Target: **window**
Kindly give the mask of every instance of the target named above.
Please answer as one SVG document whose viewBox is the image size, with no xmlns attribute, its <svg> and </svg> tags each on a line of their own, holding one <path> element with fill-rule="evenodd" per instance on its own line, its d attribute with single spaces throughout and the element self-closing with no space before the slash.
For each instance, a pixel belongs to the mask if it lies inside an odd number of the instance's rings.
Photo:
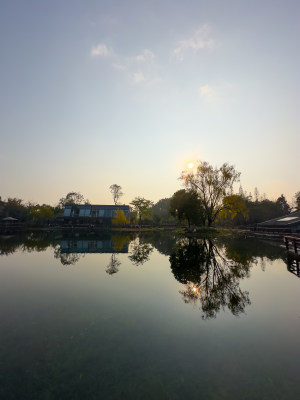
<svg viewBox="0 0 300 400">
<path fill-rule="evenodd" d="M 300 217 L 286 217 L 278 220 L 276 221 L 278 222 L 282 222 L 295 220 L 296 219 Z"/>
<path fill-rule="evenodd" d="M 89 217 L 91 212 L 91 207 L 89 206 L 81 206 L 79 210 L 79 217 Z"/>
<path fill-rule="evenodd" d="M 64 210 L 64 217 L 69 217 L 71 215 L 72 207 L 70 206 L 66 206 Z"/>
<path fill-rule="evenodd" d="M 108 218 L 112 218 L 112 210 L 105 210 L 105 217 Z"/>
</svg>

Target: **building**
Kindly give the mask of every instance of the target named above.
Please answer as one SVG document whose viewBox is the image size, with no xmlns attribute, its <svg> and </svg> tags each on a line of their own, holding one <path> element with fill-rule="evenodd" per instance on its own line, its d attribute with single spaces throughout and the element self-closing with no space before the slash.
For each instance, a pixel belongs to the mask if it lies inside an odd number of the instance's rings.
<svg viewBox="0 0 300 400">
<path fill-rule="evenodd" d="M 82 224 L 105 225 L 111 225 L 113 219 L 117 211 L 123 211 L 126 218 L 129 218 L 129 214 L 130 210 L 128 205 L 97 205 L 85 204 L 83 205 L 67 204 L 64 209 L 63 218 L 65 224 Z"/>
<path fill-rule="evenodd" d="M 297 211 L 290 214 L 272 219 L 261 223 L 257 223 L 256 230 L 260 231 L 264 231 L 286 233 L 300 233 L 300 211 Z"/>
</svg>

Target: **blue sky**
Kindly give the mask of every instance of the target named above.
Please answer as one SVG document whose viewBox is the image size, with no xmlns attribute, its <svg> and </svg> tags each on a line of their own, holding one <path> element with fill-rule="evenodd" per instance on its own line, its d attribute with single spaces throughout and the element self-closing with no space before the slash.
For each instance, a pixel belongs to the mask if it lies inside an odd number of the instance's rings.
<svg viewBox="0 0 300 400">
<path fill-rule="evenodd" d="M 253 192 L 255 186 L 273 200 L 283 192 L 289 200 L 300 190 L 299 157 L 300 134 L 299 129 L 299 73 L 300 1 L 279 1 L 201 1 L 154 0 L 144 1 L 78 1 L 16 1 L 1 1 L 0 26 L 0 177 L 2 198 L 17 197 L 35 202 L 55 204 L 70 191 L 79 191 L 93 203 L 113 203 L 108 187 L 114 183 L 121 185 L 125 194 L 123 201 L 128 204 L 136 195 L 156 201 L 169 196 L 182 187 L 178 177 L 189 161 L 204 160 L 218 166 L 225 162 L 233 164 L 240 173 L 243 189 Z"/>
</svg>

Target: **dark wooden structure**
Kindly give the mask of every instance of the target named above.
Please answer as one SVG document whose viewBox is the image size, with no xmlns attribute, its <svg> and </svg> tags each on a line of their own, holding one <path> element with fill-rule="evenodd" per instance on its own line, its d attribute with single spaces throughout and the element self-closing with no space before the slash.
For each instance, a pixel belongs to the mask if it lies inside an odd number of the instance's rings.
<svg viewBox="0 0 300 400">
<path fill-rule="evenodd" d="M 288 271 L 295 275 L 296 276 L 300 278 L 300 263 L 299 259 L 295 259 L 291 257 L 289 257 L 288 262 Z"/>
<path fill-rule="evenodd" d="M 284 236 L 284 239 L 287 251 L 291 251 L 295 253 L 295 254 L 300 256 L 300 238 L 291 236 Z"/>
</svg>

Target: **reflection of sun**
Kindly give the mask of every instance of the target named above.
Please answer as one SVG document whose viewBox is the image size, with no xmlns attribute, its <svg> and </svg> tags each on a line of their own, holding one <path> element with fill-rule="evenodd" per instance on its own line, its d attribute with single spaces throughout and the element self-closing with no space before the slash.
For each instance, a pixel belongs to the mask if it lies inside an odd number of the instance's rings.
<svg viewBox="0 0 300 400">
<path fill-rule="evenodd" d="M 188 168 L 192 169 L 194 166 L 194 164 L 192 162 L 188 164 Z"/>
</svg>

